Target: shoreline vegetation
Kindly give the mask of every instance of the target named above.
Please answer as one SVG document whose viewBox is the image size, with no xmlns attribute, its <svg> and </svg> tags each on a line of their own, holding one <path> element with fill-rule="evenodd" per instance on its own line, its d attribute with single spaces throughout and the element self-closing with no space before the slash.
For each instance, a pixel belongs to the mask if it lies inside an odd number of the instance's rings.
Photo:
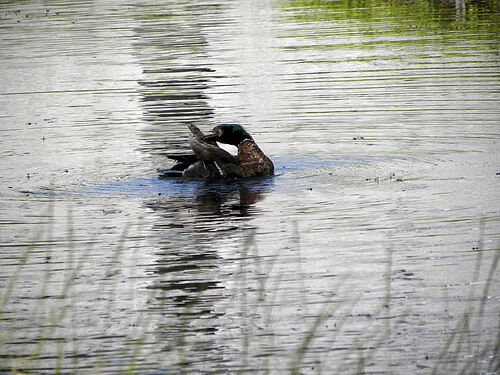
<svg viewBox="0 0 500 375">
<path fill-rule="evenodd" d="M 192 301 L 186 304 L 178 320 L 173 321 L 170 330 L 176 334 L 166 349 L 162 343 L 153 343 L 148 339 L 153 329 L 147 317 L 147 310 L 138 309 L 133 326 L 140 332 L 129 338 L 126 346 L 116 350 L 117 359 L 110 353 L 87 352 L 84 348 L 79 348 L 75 337 L 59 335 L 67 328 L 69 332 L 79 332 L 75 327 L 64 327 L 71 323 L 70 317 L 80 313 L 76 301 L 79 288 L 84 288 L 81 272 L 87 266 L 85 254 L 77 256 L 70 212 L 68 216 L 67 243 L 64 277 L 60 280 L 61 290 L 55 295 L 49 286 L 62 264 L 52 264 L 50 248 L 46 254 L 46 263 L 43 277 L 39 282 L 37 294 L 30 296 L 30 311 L 23 311 L 22 325 L 18 323 L 19 317 L 13 306 L 19 302 L 18 289 L 20 280 L 27 278 L 28 267 L 36 251 L 36 243 L 44 237 L 49 243 L 52 229 L 48 225 L 47 234 L 40 230 L 30 245 L 24 246 L 14 272 L 4 281 L 0 296 L 0 374 L 15 374 L 44 373 L 57 374 L 82 372 L 136 374 L 149 373 L 160 374 L 189 373 L 197 348 L 189 342 L 190 326 L 200 317 L 193 307 L 202 296 L 203 290 L 192 294 Z M 325 335 L 325 328 L 332 324 L 335 328 L 329 344 L 337 342 L 349 320 L 357 316 L 353 312 L 363 297 L 357 295 L 349 301 L 339 297 L 345 279 L 341 281 L 329 299 L 308 318 L 311 322 L 308 329 L 300 337 L 298 346 L 287 354 L 288 366 L 279 373 L 301 374 L 314 363 L 318 372 L 330 373 L 335 370 L 339 373 L 365 373 L 385 346 L 390 345 L 396 328 L 391 318 L 393 261 L 391 248 L 386 250 L 385 293 L 372 313 L 373 325 L 367 327 L 367 334 L 354 341 L 345 351 L 345 362 L 332 369 L 321 369 L 321 355 L 325 355 L 325 349 L 315 345 L 315 339 Z M 495 249 L 492 257 L 486 257 L 483 249 L 484 222 L 481 223 L 474 270 L 464 311 L 456 317 L 453 329 L 444 329 L 441 347 L 436 355 L 424 358 L 429 374 L 453 373 L 457 374 L 496 373 L 499 369 L 500 335 L 483 334 L 483 326 L 487 303 L 496 303 L 489 298 L 500 258 L 499 248 Z M 275 259 L 264 270 L 259 254 L 255 230 L 250 230 L 242 244 L 241 258 L 235 282 L 242 292 L 240 301 L 242 330 L 240 368 L 249 372 L 250 346 L 256 338 L 250 327 L 264 324 L 251 319 L 262 319 L 249 313 L 254 302 L 260 303 L 266 309 L 264 316 L 266 340 L 260 342 L 264 346 L 273 347 L 276 336 L 273 325 L 277 323 L 275 306 L 276 292 L 285 275 L 272 275 Z M 112 278 L 120 264 L 130 225 L 122 233 L 105 274 Z M 149 363 L 147 352 L 159 352 L 166 351 L 173 360 L 166 363 Z M 276 373 L 272 354 L 263 354 L 262 367 L 257 373 Z M 111 317 L 119 304 L 112 290 L 110 295 L 103 295 L 98 298 L 108 304 L 106 308 Z M 295 222 L 291 241 L 297 256 L 297 262 L 301 262 L 301 239 Z M 144 291 L 153 299 L 167 301 L 166 295 L 168 288 Z M 261 278 L 251 281 L 245 276 L 252 263 L 260 269 Z M 257 290 L 257 301 L 250 301 L 244 290 Z M 483 342 L 483 346 L 473 346 L 472 337 L 477 342 Z M 94 332 L 105 337 L 108 332 Z M 491 259 L 490 264 L 484 264 L 485 259 Z M 481 275 L 487 268 L 486 277 Z M 20 334 L 24 330 L 30 334 Z"/>
</svg>

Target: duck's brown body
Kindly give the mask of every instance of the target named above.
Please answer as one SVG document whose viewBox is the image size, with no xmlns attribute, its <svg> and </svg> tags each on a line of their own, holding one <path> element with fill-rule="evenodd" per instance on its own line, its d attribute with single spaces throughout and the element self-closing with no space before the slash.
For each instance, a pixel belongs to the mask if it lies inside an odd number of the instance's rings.
<svg viewBox="0 0 500 375">
<path fill-rule="evenodd" d="M 274 166 L 272 162 L 257 145 L 252 139 L 244 139 L 238 146 L 238 152 L 237 157 L 242 176 L 245 177 L 266 176 L 274 174 Z"/>
</svg>

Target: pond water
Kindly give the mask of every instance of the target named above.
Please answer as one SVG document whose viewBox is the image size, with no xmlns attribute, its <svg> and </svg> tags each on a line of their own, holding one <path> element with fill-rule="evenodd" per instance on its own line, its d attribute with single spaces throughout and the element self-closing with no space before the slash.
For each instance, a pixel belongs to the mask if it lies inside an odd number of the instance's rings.
<svg viewBox="0 0 500 375">
<path fill-rule="evenodd" d="M 499 1 L 274 0 L 218 1 L 87 1 L 0 1 L 0 242 L 0 373 L 138 373 L 143 374 L 214 373 L 324 374 L 339 373 L 495 373 L 499 371 L 500 245 L 500 121 Z M 194 123 L 206 131 L 221 122 L 242 123 L 276 165 L 276 176 L 238 181 L 158 180 L 156 170 L 172 164 L 164 154 L 188 150 L 187 124 Z"/>
</svg>

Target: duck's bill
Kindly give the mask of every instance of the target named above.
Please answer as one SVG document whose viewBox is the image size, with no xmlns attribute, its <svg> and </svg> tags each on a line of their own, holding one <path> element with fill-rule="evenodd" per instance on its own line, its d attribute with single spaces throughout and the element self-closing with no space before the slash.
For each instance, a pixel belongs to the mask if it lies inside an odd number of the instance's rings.
<svg viewBox="0 0 500 375">
<path fill-rule="evenodd" d="M 203 140 L 206 141 L 216 141 L 218 137 L 218 134 L 214 132 L 213 133 L 207 134 L 202 137 Z"/>
</svg>

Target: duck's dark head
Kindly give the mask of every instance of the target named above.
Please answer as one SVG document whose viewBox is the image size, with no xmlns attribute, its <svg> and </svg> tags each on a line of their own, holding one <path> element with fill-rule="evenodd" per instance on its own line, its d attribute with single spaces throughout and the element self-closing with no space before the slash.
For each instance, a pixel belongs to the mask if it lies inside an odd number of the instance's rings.
<svg viewBox="0 0 500 375">
<path fill-rule="evenodd" d="M 248 139 L 252 140 L 252 138 L 246 130 L 241 125 L 235 124 L 222 124 L 213 128 L 212 133 L 205 136 L 204 139 L 207 140 L 214 140 L 218 142 L 229 144 L 236 146 L 238 146 L 243 140 Z"/>
</svg>

